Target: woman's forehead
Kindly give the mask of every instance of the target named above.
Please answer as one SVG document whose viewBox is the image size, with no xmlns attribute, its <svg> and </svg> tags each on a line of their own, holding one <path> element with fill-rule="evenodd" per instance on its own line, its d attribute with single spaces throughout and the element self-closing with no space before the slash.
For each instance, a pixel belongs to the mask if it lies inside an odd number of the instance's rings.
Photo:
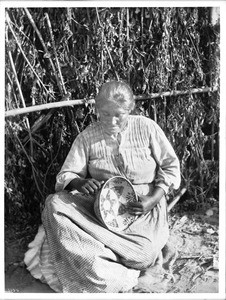
<svg viewBox="0 0 226 300">
<path fill-rule="evenodd" d="M 99 104 L 97 107 L 99 111 L 115 112 L 122 113 L 123 113 L 128 110 L 126 110 L 117 103 L 116 102 L 112 102 L 108 101 L 109 102 L 102 102 L 100 106 Z"/>
</svg>

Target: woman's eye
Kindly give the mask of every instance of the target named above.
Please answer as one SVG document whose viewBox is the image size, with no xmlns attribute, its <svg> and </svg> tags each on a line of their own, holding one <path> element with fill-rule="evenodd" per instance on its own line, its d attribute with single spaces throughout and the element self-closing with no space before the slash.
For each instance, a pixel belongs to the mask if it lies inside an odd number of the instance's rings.
<svg viewBox="0 0 226 300">
<path fill-rule="evenodd" d="M 102 112 L 102 116 L 105 117 L 110 117 L 123 118 L 125 114 L 126 113 L 123 113 L 112 115 L 110 113 L 106 112 Z"/>
<path fill-rule="evenodd" d="M 121 113 L 115 116 L 115 117 L 119 119 L 121 119 L 126 115 L 123 113 Z"/>
</svg>

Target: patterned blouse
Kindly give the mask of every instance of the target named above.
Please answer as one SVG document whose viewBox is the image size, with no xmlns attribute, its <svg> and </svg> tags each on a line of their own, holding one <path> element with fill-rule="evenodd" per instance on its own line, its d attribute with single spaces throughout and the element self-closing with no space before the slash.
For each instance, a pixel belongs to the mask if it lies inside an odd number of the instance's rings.
<svg viewBox="0 0 226 300">
<path fill-rule="evenodd" d="M 133 185 L 139 185 L 152 183 L 164 189 L 166 194 L 170 187 L 178 189 L 181 182 L 179 161 L 170 143 L 161 128 L 152 120 L 143 116 L 133 115 L 129 115 L 127 123 L 125 127 L 116 138 L 107 134 L 102 126 L 100 122 L 93 123 L 77 136 L 60 171 L 57 176 L 55 188 L 57 192 L 63 189 L 68 185 L 70 181 L 77 177 L 91 177 L 101 181 L 117 175 L 122 175 L 129 179 Z"/>
</svg>

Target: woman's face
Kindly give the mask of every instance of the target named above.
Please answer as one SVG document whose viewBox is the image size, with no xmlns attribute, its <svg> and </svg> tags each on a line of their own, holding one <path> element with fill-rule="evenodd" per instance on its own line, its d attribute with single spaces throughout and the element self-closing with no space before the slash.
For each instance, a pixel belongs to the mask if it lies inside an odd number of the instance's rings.
<svg viewBox="0 0 226 300">
<path fill-rule="evenodd" d="M 105 131 L 111 135 L 113 135 L 119 133 L 124 127 L 127 121 L 128 116 L 130 112 L 129 110 L 126 110 L 121 107 L 116 104 L 118 103 L 110 102 L 98 106 L 99 117 Z"/>
</svg>

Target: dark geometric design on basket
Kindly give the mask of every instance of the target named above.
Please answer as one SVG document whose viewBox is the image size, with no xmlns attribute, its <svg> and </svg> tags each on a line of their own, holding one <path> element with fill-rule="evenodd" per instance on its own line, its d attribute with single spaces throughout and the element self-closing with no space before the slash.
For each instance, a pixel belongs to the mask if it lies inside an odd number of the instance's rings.
<svg viewBox="0 0 226 300">
<path fill-rule="evenodd" d="M 136 218 L 136 216 L 128 215 L 130 216 L 126 216 L 123 220 L 123 225 L 127 225 L 132 223 Z"/>
<path fill-rule="evenodd" d="M 115 178 L 114 181 L 110 182 L 111 186 L 111 187 L 117 185 L 123 185 L 124 182 L 125 184 L 125 179 L 123 178 Z"/>
<path fill-rule="evenodd" d="M 117 196 L 119 198 L 120 198 L 123 192 L 124 188 L 123 186 L 114 186 L 110 188 Z"/>
<path fill-rule="evenodd" d="M 135 199 L 137 198 L 134 196 L 136 196 L 134 192 L 128 192 L 126 196 L 127 203 L 128 202 L 134 202 L 134 198 Z"/>
<path fill-rule="evenodd" d="M 119 202 L 118 215 L 122 215 L 126 213 L 127 211 L 127 205 L 123 204 L 124 203 Z"/>
</svg>

